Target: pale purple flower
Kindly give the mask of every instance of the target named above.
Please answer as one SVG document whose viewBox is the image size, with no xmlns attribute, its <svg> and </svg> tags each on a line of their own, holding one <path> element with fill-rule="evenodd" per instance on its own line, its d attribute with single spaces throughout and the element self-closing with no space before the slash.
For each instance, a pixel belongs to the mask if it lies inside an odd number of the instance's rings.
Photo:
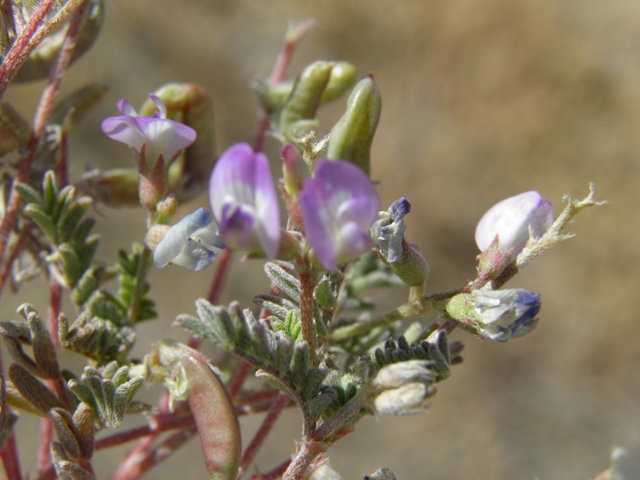
<svg viewBox="0 0 640 480">
<path fill-rule="evenodd" d="M 178 265 L 192 271 L 199 271 L 213 263 L 216 253 L 225 248 L 225 244 L 218 235 L 216 222 L 210 212 L 202 207 L 191 214 L 186 216 L 170 228 L 165 236 L 155 248 L 153 256 L 155 266 L 160 269 L 169 264 Z"/>
<path fill-rule="evenodd" d="M 180 151 L 192 144 L 196 138 L 196 131 L 183 124 L 166 118 L 166 108 L 162 101 L 157 96 L 150 94 L 151 99 L 158 109 L 152 117 L 139 116 L 130 103 L 123 99 L 118 102 L 118 108 L 123 116 L 105 118 L 102 124 L 102 131 L 111 138 L 127 145 L 139 154 L 144 144 L 145 157 L 149 165 L 155 165 L 161 154 L 166 164 L 174 159 Z"/>
<path fill-rule="evenodd" d="M 550 201 L 543 199 L 537 191 L 529 191 L 513 197 L 508 198 L 500 202 L 487 211 L 478 224 L 475 233 L 476 242 L 481 251 L 485 251 L 499 234 L 499 247 L 504 252 L 515 246 L 515 256 L 523 250 L 529 238 L 529 228 L 534 237 L 540 237 L 552 226 L 554 219 L 554 208 Z"/>
<path fill-rule="evenodd" d="M 220 235 L 225 243 L 231 247 L 256 252 L 262 252 L 269 259 L 275 258 L 280 248 L 280 218 L 278 201 L 267 158 L 263 153 L 254 153 L 249 144 L 241 143 L 228 148 L 218 160 L 211 176 L 209 193 L 213 213 L 220 226 Z"/>
<path fill-rule="evenodd" d="M 377 218 L 380 207 L 380 202 L 377 192 L 365 173 L 360 169 L 347 161 L 333 161 L 325 159 L 318 162 L 313 178 L 305 180 L 304 187 L 300 194 L 300 200 L 306 237 L 321 265 L 328 270 L 335 270 L 338 265 L 355 259 L 375 246 L 369 232 Z"/>
</svg>

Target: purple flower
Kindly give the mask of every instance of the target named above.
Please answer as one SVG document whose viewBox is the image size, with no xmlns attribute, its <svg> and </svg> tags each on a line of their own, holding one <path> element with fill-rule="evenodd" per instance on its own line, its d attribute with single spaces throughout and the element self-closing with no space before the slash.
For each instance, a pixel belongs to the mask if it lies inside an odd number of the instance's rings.
<svg viewBox="0 0 640 480">
<path fill-rule="evenodd" d="M 209 192 L 213 213 L 220 225 L 220 234 L 224 242 L 229 246 L 254 252 L 262 252 L 269 259 L 275 258 L 279 251 L 281 239 L 279 206 L 274 185 L 266 156 L 261 153 L 254 153 L 249 144 L 239 143 L 227 149 L 218 160 L 211 176 Z"/>
<path fill-rule="evenodd" d="M 313 178 L 305 180 L 304 187 L 300 194 L 300 200 L 306 237 L 320 263 L 326 270 L 335 270 L 338 265 L 355 259 L 374 246 L 369 231 L 377 218 L 380 205 L 378 194 L 366 175 L 361 169 L 346 161 L 334 161 L 323 159 L 318 163 Z"/>
<path fill-rule="evenodd" d="M 217 234 L 217 225 L 210 212 L 202 207 L 191 214 L 186 216 L 168 230 L 165 237 L 160 241 L 154 251 L 153 257 L 155 266 L 160 269 L 169 264 L 179 265 L 191 271 L 199 271 L 213 263 L 216 253 L 225 248 L 225 244 Z"/>
<path fill-rule="evenodd" d="M 554 208 L 550 201 L 543 199 L 537 191 L 530 191 L 504 200 L 493 206 L 482 218 L 477 226 L 475 234 L 476 242 L 481 251 L 486 250 L 498 234 L 500 249 L 504 252 L 515 246 L 515 255 L 519 254 L 524 248 L 529 238 L 529 228 L 534 237 L 540 237 L 550 228 L 554 220 Z"/>
<path fill-rule="evenodd" d="M 175 158 L 179 152 L 193 143 L 196 137 L 196 132 L 192 128 L 175 121 L 166 119 L 166 107 L 157 96 L 150 93 L 150 97 L 158 109 L 152 117 L 139 116 L 130 103 L 123 99 L 118 102 L 118 108 L 123 116 L 105 118 L 102 124 L 102 129 L 105 134 L 113 139 L 129 146 L 139 154 L 144 146 L 145 156 L 149 165 L 155 165 L 161 154 L 166 165 Z"/>
</svg>

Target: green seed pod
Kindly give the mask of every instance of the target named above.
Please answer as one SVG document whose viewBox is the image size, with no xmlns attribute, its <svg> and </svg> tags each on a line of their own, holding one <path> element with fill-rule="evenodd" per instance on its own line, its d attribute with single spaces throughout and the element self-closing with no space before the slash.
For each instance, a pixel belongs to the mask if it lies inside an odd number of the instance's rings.
<svg viewBox="0 0 640 480">
<path fill-rule="evenodd" d="M 338 99 L 350 88 L 354 85 L 357 79 L 357 69 L 350 62 L 337 62 L 332 69 L 329 81 L 324 91 L 320 100 L 321 105 L 325 104 Z"/>
<path fill-rule="evenodd" d="M 361 168 L 365 173 L 370 174 L 370 149 L 379 120 L 381 112 L 381 96 L 371 74 L 358 81 L 347 102 L 347 109 L 345 113 L 332 129 L 327 150 L 327 158 L 337 160 L 347 160 Z"/>
<path fill-rule="evenodd" d="M 318 61 L 306 67 L 296 81 L 292 92 L 283 109 L 280 116 L 280 131 L 287 139 L 294 141 L 297 136 L 312 131 L 317 125 L 316 114 L 323 94 L 328 84 L 332 70 L 336 63 L 331 62 Z"/>
<path fill-rule="evenodd" d="M 347 62 L 336 62 L 331 72 L 330 77 L 325 89 L 320 99 L 320 106 L 338 99 L 350 88 L 353 86 L 357 78 L 357 69 L 351 64 Z M 288 80 L 274 84 L 270 84 L 266 82 L 257 84 L 255 89 L 263 109 L 269 114 L 277 113 L 283 108 L 290 97 L 294 87 L 294 81 Z"/>
</svg>

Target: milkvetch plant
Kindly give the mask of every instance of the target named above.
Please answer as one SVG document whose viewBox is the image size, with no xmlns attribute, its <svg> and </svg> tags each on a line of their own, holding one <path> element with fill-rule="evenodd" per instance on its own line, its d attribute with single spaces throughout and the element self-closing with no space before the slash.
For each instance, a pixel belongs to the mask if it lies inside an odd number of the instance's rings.
<svg viewBox="0 0 640 480">
<path fill-rule="evenodd" d="M 77 112 L 86 112 L 102 95 L 99 86 L 75 93 L 53 108 L 58 90 L 45 88 L 38 109 L 38 122 L 32 126 L 3 103 L 3 129 L 17 133 L 1 153 L 20 156 L 22 165 L 16 177 L 3 184 L 0 235 L 0 293 L 9 281 L 20 284 L 37 275 L 46 276 L 51 290 L 50 314 L 45 318 L 29 303 L 17 307 L 21 317 L 0 321 L 0 332 L 10 358 L 1 378 L 0 455 L 7 480 L 23 480 L 15 437 L 21 429 L 16 411 L 40 417 L 42 424 L 37 471 L 30 478 L 95 479 L 108 473 L 95 471 L 91 462 L 101 449 L 136 442 L 111 475 L 112 480 L 134 480 L 168 457 L 190 438 L 199 436 L 206 468 L 215 480 L 245 479 L 258 451 L 284 408 L 298 408 L 304 428 L 293 454 L 268 471 L 261 464 L 252 479 L 341 478 L 325 460 L 331 447 L 371 416 L 417 414 L 429 407 L 438 383 L 447 379 L 461 360 L 462 342 L 448 339 L 454 328 L 496 342 L 512 341 L 533 331 L 540 320 L 541 294 L 502 287 L 540 253 L 570 237 L 564 229 L 580 210 L 595 205 L 593 187 L 585 200 L 572 200 L 555 220 L 552 204 L 533 190 L 499 202 L 480 220 L 475 234 L 480 252 L 476 278 L 449 292 L 428 293 L 429 266 L 418 247 L 409 241 L 405 219 L 412 209 L 406 192 L 399 192 L 394 203 L 382 206 L 370 170 L 371 148 L 382 111 L 381 94 L 371 73 L 358 79 L 355 66 L 343 61 L 315 61 L 293 79 L 283 79 L 284 68 L 310 24 L 291 27 L 275 74 L 255 86 L 263 115 L 252 147 L 242 139 L 215 156 L 211 100 L 199 85 L 167 84 L 154 92 L 138 112 L 124 99 L 116 105 L 122 115 L 105 118 L 100 128 L 108 137 L 133 149 L 137 167 L 88 172 L 76 181 L 69 179 L 67 143 Z M 0 93 L 11 82 L 41 78 L 34 64 L 42 55 L 31 19 L 48 32 L 65 18 L 69 23 L 61 42 L 48 51 L 52 79 L 61 78 L 76 51 L 82 53 L 96 38 L 103 1 L 40 2 L 29 15 L 13 1 L 17 40 L 2 46 L 5 60 L 0 68 Z M 142 362 L 130 357 L 138 325 L 158 317 L 153 299 L 153 269 L 171 268 L 176 281 L 216 264 L 209 298 L 194 298 L 195 314 L 179 314 L 174 323 L 193 335 L 188 345 L 167 338 L 150 347 Z M 141 205 L 147 236 L 106 263 L 94 260 L 100 239 L 92 233 L 96 221 L 89 208 L 100 202 L 112 205 Z M 261 261 L 272 286 L 269 292 L 255 292 L 252 305 L 216 304 L 235 251 L 243 252 L 246 260 Z M 378 313 L 366 290 L 408 286 L 407 301 L 388 312 Z M 326 138 L 316 139 L 320 107 L 349 93 L 345 110 Z M 241 440 L 241 416 L 268 412 L 254 438 Z M 143 384 L 161 383 L 165 390 L 155 406 L 135 398 Z M 71 371 L 61 364 L 61 348 L 87 357 L 83 371 Z M 217 365 L 198 348 L 208 341 L 233 359 Z M 208 188 L 211 210 L 185 206 L 179 219 L 178 208 Z M 280 143 L 282 165 L 262 152 L 266 137 Z M 111 433 L 105 431 L 122 428 L 124 415 L 140 415 L 137 427 Z M 439 321 L 428 326 L 400 321 L 435 314 Z M 35 160 L 49 167 L 43 175 L 30 175 Z M 284 178 L 275 183 L 270 168 L 276 163 Z M 367 478 L 395 478 L 387 468 Z M 27 262 L 32 266 L 12 276 L 12 267 Z M 63 313 L 61 300 L 68 297 L 73 308 Z M 60 135 L 44 142 L 47 130 Z M 245 381 L 255 375 L 262 385 Z"/>
</svg>

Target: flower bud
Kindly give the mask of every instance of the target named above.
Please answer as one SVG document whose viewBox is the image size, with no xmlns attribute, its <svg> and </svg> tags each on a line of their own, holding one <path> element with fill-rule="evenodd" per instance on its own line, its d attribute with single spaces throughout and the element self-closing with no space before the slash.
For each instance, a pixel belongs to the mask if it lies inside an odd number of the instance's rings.
<svg viewBox="0 0 640 480">
<path fill-rule="evenodd" d="M 166 223 L 176 212 L 178 205 L 178 203 L 173 195 L 169 195 L 157 205 L 158 221 L 162 223 Z"/>
<path fill-rule="evenodd" d="M 447 305 L 447 312 L 453 318 L 474 327 L 480 336 L 499 341 L 504 342 L 510 339 L 520 337 L 535 329 L 538 321 L 536 317 L 540 309 L 540 296 L 523 289 L 507 289 L 493 291 L 475 290 L 470 294 L 460 294 L 453 297 Z"/>
<path fill-rule="evenodd" d="M 339 159 L 348 161 L 358 166 L 368 175 L 370 174 L 370 150 L 381 112 L 381 96 L 371 74 L 361 79 L 354 88 L 347 102 L 347 110 L 331 131 L 327 151 L 327 158 L 335 160 Z"/>
<path fill-rule="evenodd" d="M 425 410 L 427 399 L 435 394 L 435 387 L 426 385 L 419 382 L 409 382 L 400 387 L 384 391 L 374 399 L 374 405 L 376 413 L 380 415 L 405 415 L 419 413 Z"/>
<path fill-rule="evenodd" d="M 161 241 L 165 238 L 170 228 L 168 225 L 163 225 L 159 224 L 151 227 L 147 233 L 145 239 L 145 243 L 149 249 L 153 252 Z"/>
<path fill-rule="evenodd" d="M 372 383 L 373 386 L 385 389 L 397 388 L 409 382 L 421 382 L 426 384 L 433 383 L 433 373 L 427 368 L 431 362 L 423 360 L 410 360 L 402 362 L 390 364 L 383 367 L 376 375 Z"/>
<path fill-rule="evenodd" d="M 543 199 L 537 191 L 529 191 L 502 201 L 495 205 L 482 217 L 477 226 L 475 234 L 476 242 L 481 251 L 486 250 L 498 234 L 500 251 L 506 252 L 512 248 L 516 249 L 514 255 L 519 254 L 524 248 L 528 241 L 530 233 L 537 238 L 541 236 L 552 226 L 554 219 L 554 207 L 548 200 Z"/>
</svg>

